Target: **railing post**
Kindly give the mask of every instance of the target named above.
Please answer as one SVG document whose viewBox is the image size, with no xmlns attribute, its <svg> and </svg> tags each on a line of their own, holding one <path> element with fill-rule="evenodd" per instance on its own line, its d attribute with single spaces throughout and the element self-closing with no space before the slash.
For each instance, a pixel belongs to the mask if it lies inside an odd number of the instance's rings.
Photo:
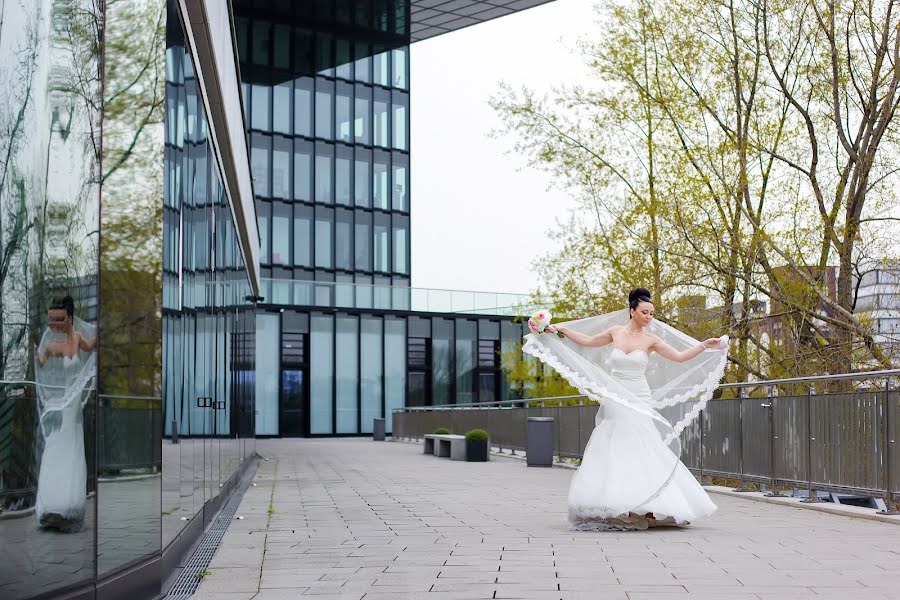
<svg viewBox="0 0 900 600">
<path fill-rule="evenodd" d="M 817 497 L 817 492 L 813 489 L 812 480 L 812 441 L 816 441 L 813 436 L 811 415 L 812 409 L 811 399 L 815 394 L 815 388 L 813 383 L 808 384 L 807 401 L 806 400 L 807 409 L 807 497 L 800 501 L 804 503 L 814 503 L 823 502 Z"/>
<path fill-rule="evenodd" d="M 705 449 L 704 440 L 704 412 L 702 409 L 699 413 L 698 421 L 700 442 L 699 455 L 699 481 L 702 486 L 708 486 L 712 484 L 704 481 L 704 471 L 703 467 L 704 463 L 704 453 Z"/>
<path fill-rule="evenodd" d="M 739 487 L 732 489 L 736 492 L 750 492 L 755 491 L 746 486 L 744 464 L 744 458 L 743 411 L 744 399 L 747 394 L 745 386 L 738 389 L 738 397 L 739 429 L 738 433 L 739 469 Z"/>
<path fill-rule="evenodd" d="M 768 403 L 761 405 L 767 409 L 770 431 L 770 491 L 765 495 L 768 497 L 784 497 L 777 488 L 776 467 L 776 441 L 777 437 L 775 427 L 776 427 L 775 414 L 775 404 L 777 396 L 777 388 L 771 385 L 767 387 Z"/>
<path fill-rule="evenodd" d="M 896 515 L 900 514 L 896 507 L 893 496 L 894 489 L 893 474 L 893 455 L 895 440 L 893 439 L 891 427 L 893 420 L 893 402 L 891 398 L 891 380 L 889 376 L 885 381 L 885 411 L 884 415 L 885 429 L 884 433 L 885 445 L 885 462 L 886 472 L 885 485 L 886 491 L 885 495 L 886 505 L 886 509 L 878 513 L 885 515 Z"/>
</svg>

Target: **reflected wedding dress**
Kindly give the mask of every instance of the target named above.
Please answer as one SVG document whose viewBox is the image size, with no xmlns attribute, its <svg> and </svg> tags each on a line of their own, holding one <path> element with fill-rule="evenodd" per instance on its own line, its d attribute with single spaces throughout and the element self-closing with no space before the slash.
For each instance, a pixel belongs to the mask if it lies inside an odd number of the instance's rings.
<svg viewBox="0 0 900 600">
<path fill-rule="evenodd" d="M 83 410 L 88 393 L 92 388 L 96 367 L 96 352 L 78 351 L 74 356 L 50 357 L 43 366 L 36 365 L 40 416 L 40 428 L 44 442 L 39 471 L 35 509 L 35 515 L 39 525 L 69 532 L 82 529 L 85 514 L 87 473 L 84 439 Z M 76 328 L 86 339 L 95 336 L 95 327 L 76 319 Z M 45 334 L 40 348 L 43 353 L 51 336 Z"/>
<path fill-rule="evenodd" d="M 568 496 L 569 518 L 577 529 L 600 530 L 635 530 L 662 525 L 682 524 L 714 513 L 716 507 L 691 473 L 677 458 L 663 440 L 650 417 L 615 402 L 606 402 L 599 408 L 595 421 L 595 428 L 586 447 L 581 465 L 573 478 Z M 644 350 L 636 350 L 629 353 L 613 347 L 608 361 L 611 375 L 636 397 L 650 403 L 650 389 L 644 374 L 650 357 Z M 662 488 L 655 492 L 645 484 L 649 481 L 666 481 Z"/>
</svg>

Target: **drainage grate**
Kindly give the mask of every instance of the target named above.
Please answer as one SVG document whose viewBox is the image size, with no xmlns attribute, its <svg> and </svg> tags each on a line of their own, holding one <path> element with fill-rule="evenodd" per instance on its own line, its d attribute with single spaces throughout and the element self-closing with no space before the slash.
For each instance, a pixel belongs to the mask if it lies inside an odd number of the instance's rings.
<svg viewBox="0 0 900 600">
<path fill-rule="evenodd" d="M 163 600 L 186 600 L 194 594 L 201 581 L 201 574 L 206 570 L 237 510 L 244 494 L 253 479 L 252 474 L 256 469 L 248 469 L 249 476 L 243 478 L 238 489 L 233 494 L 209 528 L 204 534 L 184 568 L 171 587 Z"/>
</svg>

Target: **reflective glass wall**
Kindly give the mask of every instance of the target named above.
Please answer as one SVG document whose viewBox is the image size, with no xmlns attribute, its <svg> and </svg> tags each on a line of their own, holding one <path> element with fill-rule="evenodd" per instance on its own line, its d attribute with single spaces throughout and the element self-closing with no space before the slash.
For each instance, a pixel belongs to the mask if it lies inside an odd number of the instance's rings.
<svg viewBox="0 0 900 600">
<path fill-rule="evenodd" d="M 100 35 L 95 23 L 102 17 L 93 1 L 40 1 L 0 3 L 0 156 L 0 328 L 0 548 L 0 598 L 14 600 L 88 583 L 96 576 L 98 547 L 97 414 L 97 340 L 99 293 L 101 142 L 101 86 Z"/>
<path fill-rule="evenodd" d="M 229 491 L 254 448 L 255 318 L 238 238 L 207 139 L 207 124 L 174 4 L 152 0 L 106 3 L 89 0 L 38 0 L 0 3 L 0 154 L 0 281 L 0 598 L 14 600 L 65 594 L 152 597 L 159 592 L 161 570 L 151 561 L 164 557 L 190 525 L 197 534 Z"/>
<path fill-rule="evenodd" d="M 244 260 L 209 135 L 209 126 L 191 54 L 187 50 L 178 13 L 170 1 L 166 42 L 165 143 L 165 182 L 163 216 L 163 353 L 162 384 L 164 391 L 161 421 L 163 477 L 162 502 L 162 543 L 164 548 L 180 537 L 185 529 L 209 520 L 223 497 L 232 490 L 242 467 L 254 451 L 254 397 L 257 391 L 255 310 L 247 299 L 250 294 Z"/>
</svg>

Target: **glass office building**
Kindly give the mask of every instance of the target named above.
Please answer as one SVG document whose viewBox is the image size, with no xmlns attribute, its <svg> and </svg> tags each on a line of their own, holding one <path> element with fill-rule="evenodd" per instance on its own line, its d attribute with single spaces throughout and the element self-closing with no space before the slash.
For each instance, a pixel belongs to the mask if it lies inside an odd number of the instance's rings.
<svg viewBox="0 0 900 600">
<path fill-rule="evenodd" d="M 263 301 L 257 314 L 256 435 L 265 436 L 365 435 L 373 430 L 373 418 L 384 417 L 391 432 L 391 411 L 406 404 L 470 403 L 499 400 L 511 394 L 500 370 L 502 340 L 521 339 L 521 329 L 506 318 L 477 316 L 510 312 L 509 302 L 470 302 L 466 316 L 452 310 L 454 292 L 445 292 L 448 302 L 434 302 L 443 292 L 410 289 L 410 212 L 416 204 L 410 193 L 410 138 L 409 51 L 411 15 L 428 16 L 413 2 L 321 2 L 287 3 L 235 0 L 235 25 L 258 220 Z M 412 25 L 420 35 L 427 33 L 421 24 Z"/>
<path fill-rule="evenodd" d="M 517 312 L 519 297 L 411 289 L 409 48 L 416 41 L 539 4 L 544 0 L 447 1 L 349 0 L 132 0 L 114 3 L 91 0 L 36 0 L 0 3 L 0 233 L 0 596 L 6 599 L 158 597 L 164 582 L 254 464 L 257 436 L 355 435 L 371 432 L 373 420 L 399 406 L 492 401 L 514 393 L 503 379 L 499 357 L 520 345 L 521 327 L 502 315 Z"/>
</svg>

